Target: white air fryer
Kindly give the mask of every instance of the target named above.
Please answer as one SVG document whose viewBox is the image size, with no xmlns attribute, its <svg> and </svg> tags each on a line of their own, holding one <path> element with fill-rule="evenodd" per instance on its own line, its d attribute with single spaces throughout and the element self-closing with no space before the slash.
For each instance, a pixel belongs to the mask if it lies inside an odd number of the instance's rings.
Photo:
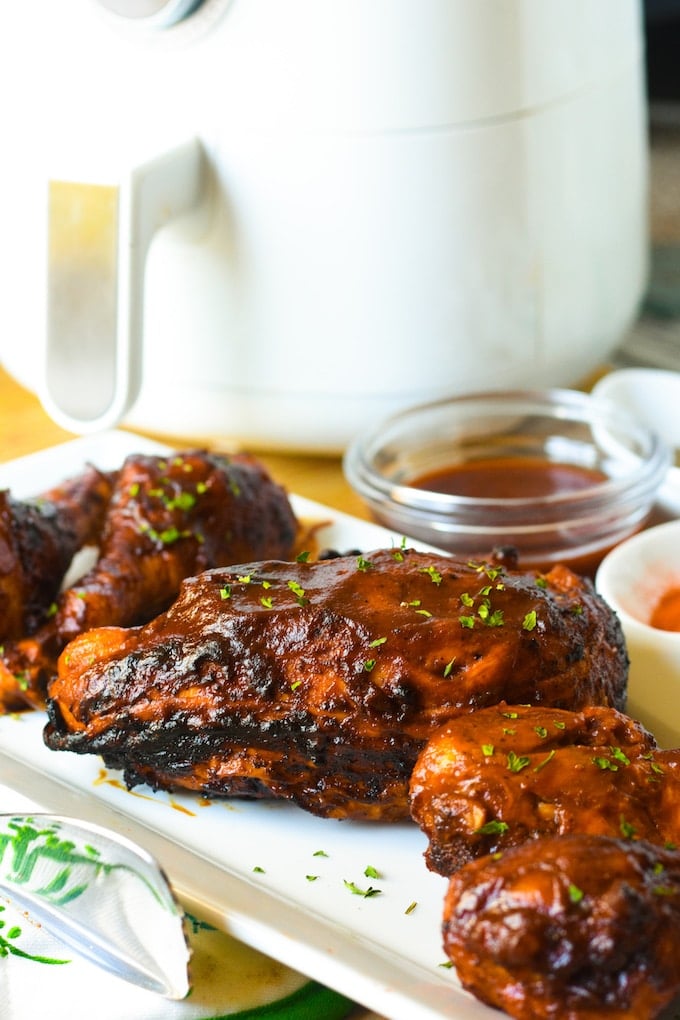
<svg viewBox="0 0 680 1020">
<path fill-rule="evenodd" d="M 5 141 L 0 182 L 0 361 L 40 397 L 57 422 L 80 433 L 124 422 L 137 428 L 259 447 L 336 451 L 373 422 L 409 404 L 474 389 L 574 385 L 611 353 L 636 313 L 646 274 L 646 153 L 641 10 L 634 0 L 86 0 L 22 0 L 3 11 L 0 56 Z"/>
</svg>

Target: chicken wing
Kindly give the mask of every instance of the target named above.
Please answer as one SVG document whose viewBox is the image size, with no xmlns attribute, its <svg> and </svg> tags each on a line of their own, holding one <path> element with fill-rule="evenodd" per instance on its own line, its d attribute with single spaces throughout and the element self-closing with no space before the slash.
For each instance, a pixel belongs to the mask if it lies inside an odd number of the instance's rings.
<svg viewBox="0 0 680 1020">
<path fill-rule="evenodd" d="M 165 613 L 138 630 L 93 630 L 72 642 L 60 658 L 58 676 L 49 687 L 47 742 L 50 748 L 101 754 L 109 766 L 123 769 L 129 785 L 146 782 L 157 788 L 186 788 L 210 794 L 286 797 L 321 816 L 385 819 L 404 818 L 408 813 L 408 780 L 418 752 L 435 728 L 452 716 L 507 698 L 576 707 L 591 703 L 623 705 L 628 664 L 618 620 L 588 582 L 560 567 L 543 578 L 397 548 L 306 563 L 256 563 L 206 572 L 184 582 L 178 601 Z"/>
<path fill-rule="evenodd" d="M 471 862 L 451 878 L 445 903 L 443 928 L 444 946 L 464 987 L 481 1000 L 521 1020 L 653 1020 L 680 995 L 680 852 L 647 843 L 588 834 L 536 839 L 515 848 Z"/>
<path fill-rule="evenodd" d="M 114 477 L 89 466 L 83 473 L 29 501 L 18 501 L 6 490 L 0 492 L 0 641 L 14 639 L 34 632 L 47 616 L 75 554 L 85 544 L 98 542 L 107 506 L 112 492 Z"/>
<path fill-rule="evenodd" d="M 429 838 L 426 860 L 430 869 L 446 876 L 477 856 L 501 851 L 532 837 L 582 832 L 614 836 L 631 835 L 661 844 L 671 841 L 680 845 L 680 750 L 659 751 L 652 736 L 641 726 L 612 707 L 587 707 L 577 712 L 533 706 L 500 704 L 449 722 L 433 735 L 417 761 L 411 780 L 411 815 Z"/>
<path fill-rule="evenodd" d="M 104 626 L 131 626 L 150 619 L 168 606 L 177 595 L 182 579 L 210 567 L 256 556 L 286 557 L 292 553 L 298 525 L 285 491 L 271 479 L 260 462 L 245 455 L 226 457 L 195 450 L 165 457 L 141 455 L 128 456 L 120 471 L 104 523 L 99 557 L 94 567 L 78 582 L 59 596 L 53 617 L 31 637 L 5 647 L 0 668 L 0 687 L 15 704 L 41 704 L 48 679 L 56 672 L 57 657 L 69 640 L 90 628 Z"/>
</svg>

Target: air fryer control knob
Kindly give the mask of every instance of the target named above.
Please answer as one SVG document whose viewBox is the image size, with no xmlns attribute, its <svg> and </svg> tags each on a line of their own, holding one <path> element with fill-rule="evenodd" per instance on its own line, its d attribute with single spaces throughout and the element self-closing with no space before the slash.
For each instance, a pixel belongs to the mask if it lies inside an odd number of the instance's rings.
<svg viewBox="0 0 680 1020">
<path fill-rule="evenodd" d="M 163 28 L 173 25 L 190 15 L 201 4 L 202 0 L 98 0 L 101 6 L 113 15 L 141 25 Z"/>
</svg>

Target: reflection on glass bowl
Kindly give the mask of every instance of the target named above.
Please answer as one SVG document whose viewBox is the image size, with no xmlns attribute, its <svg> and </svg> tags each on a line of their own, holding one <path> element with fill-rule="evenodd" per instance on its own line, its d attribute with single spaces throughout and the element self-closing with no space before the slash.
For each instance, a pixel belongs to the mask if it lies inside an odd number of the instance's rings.
<svg viewBox="0 0 680 1020">
<path fill-rule="evenodd" d="M 567 562 L 578 571 L 592 575 L 606 551 L 645 525 L 671 458 L 664 441 L 633 416 L 578 390 L 542 391 L 510 391 L 470 394 L 412 408 L 387 420 L 353 442 L 346 452 L 344 466 L 348 481 L 368 505 L 376 519 L 401 535 L 416 538 L 468 558 L 486 558 L 496 549 L 516 548 L 521 565 L 546 569 L 557 562 Z M 495 482 L 475 489 L 466 484 L 472 471 Z M 542 486 L 531 482 L 532 475 L 541 477 Z M 450 475 L 448 487 L 442 482 L 441 474 Z"/>
</svg>

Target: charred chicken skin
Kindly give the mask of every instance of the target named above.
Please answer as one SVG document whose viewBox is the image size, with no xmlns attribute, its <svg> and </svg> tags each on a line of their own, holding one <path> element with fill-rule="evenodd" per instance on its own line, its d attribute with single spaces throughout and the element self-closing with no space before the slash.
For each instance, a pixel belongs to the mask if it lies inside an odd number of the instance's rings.
<svg viewBox="0 0 680 1020">
<path fill-rule="evenodd" d="M 50 684 L 45 739 L 50 748 L 103 755 L 106 765 L 123 770 L 129 786 L 145 782 L 158 789 L 186 788 L 210 795 L 272 796 L 291 799 L 314 814 L 339 818 L 396 819 L 408 816 L 408 780 L 417 756 L 430 734 L 449 718 L 506 698 L 575 708 L 590 703 L 623 705 L 628 665 L 618 620 L 589 583 L 561 567 L 542 578 L 411 550 L 387 549 L 368 554 L 313 562 L 268 562 L 208 571 L 183 583 L 179 598 L 169 610 L 141 629 L 94 629 L 73 641 L 60 658 L 58 677 Z"/>
<path fill-rule="evenodd" d="M 501 851 L 535 837 L 575 833 L 630 835 L 663 845 L 668 842 L 680 845 L 680 750 L 659 751 L 652 736 L 643 727 L 612 707 L 588 707 L 576 712 L 532 706 L 500 704 L 449 722 L 434 734 L 416 762 L 411 781 L 411 815 L 429 838 L 426 860 L 430 869 L 446 876 L 478 856 Z"/>
<path fill-rule="evenodd" d="M 444 911 L 444 946 L 464 987 L 481 1000 L 520 1020 L 653 1020 L 680 995 L 680 853 L 650 843 L 583 834 L 533 840 L 501 854 L 484 857 L 465 866 L 450 880 Z"/>
<path fill-rule="evenodd" d="M 191 451 L 166 457 L 138 455 L 128 457 L 120 470 L 103 525 L 98 562 L 76 584 L 59 595 L 54 615 L 33 635 L 5 647 L 0 670 L 0 681 L 18 702 L 41 705 L 48 679 L 56 673 L 57 657 L 66 644 L 77 635 L 93 627 L 138 625 L 168 607 L 176 596 L 183 578 L 217 565 L 266 556 L 286 557 L 292 553 L 297 532 L 297 522 L 284 490 L 273 482 L 259 462 L 245 455 L 226 457 L 198 451 Z"/>
<path fill-rule="evenodd" d="M 113 485 L 113 477 L 90 467 L 81 474 L 29 501 L 15 500 L 8 491 L 0 491 L 0 640 L 13 639 L 33 632 L 45 620 L 75 553 L 84 545 L 98 540 Z"/>
</svg>

